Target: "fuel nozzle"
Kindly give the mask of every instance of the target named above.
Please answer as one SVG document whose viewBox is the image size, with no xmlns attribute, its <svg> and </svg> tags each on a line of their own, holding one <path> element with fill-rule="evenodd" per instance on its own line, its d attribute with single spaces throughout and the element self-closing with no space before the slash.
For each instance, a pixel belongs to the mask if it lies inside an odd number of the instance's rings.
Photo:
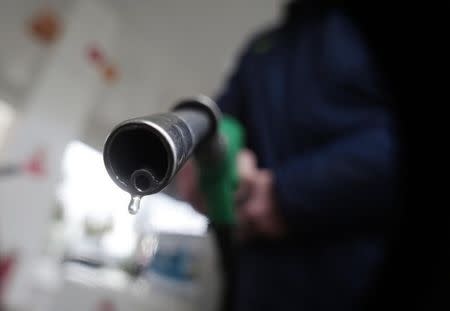
<svg viewBox="0 0 450 311">
<path fill-rule="evenodd" d="M 220 111 L 212 100 L 204 96 L 199 96 L 194 98 L 181 101 L 169 112 L 126 120 L 115 127 L 106 139 L 103 152 L 104 162 L 109 175 L 118 186 L 128 192 L 138 201 L 144 196 L 162 191 L 172 180 L 178 171 L 197 149 L 209 149 L 208 154 L 213 155 L 220 152 L 215 151 L 219 145 L 218 125 L 220 118 Z"/>
</svg>

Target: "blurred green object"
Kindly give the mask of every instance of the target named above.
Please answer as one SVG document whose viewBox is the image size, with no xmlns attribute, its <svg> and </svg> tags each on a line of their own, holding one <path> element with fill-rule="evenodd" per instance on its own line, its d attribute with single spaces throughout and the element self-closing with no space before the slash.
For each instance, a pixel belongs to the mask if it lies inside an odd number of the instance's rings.
<svg viewBox="0 0 450 311">
<path fill-rule="evenodd" d="M 226 151 L 222 161 L 217 162 L 212 165 L 206 165 L 199 161 L 197 164 L 200 170 L 200 187 L 206 198 L 206 202 L 208 207 L 208 215 L 211 222 L 218 225 L 235 225 L 234 200 L 234 195 L 238 185 L 238 175 L 236 161 L 237 156 L 244 144 L 244 130 L 240 123 L 235 119 L 229 116 L 224 116 L 219 123 L 219 133 L 225 138 L 226 144 Z"/>
</svg>

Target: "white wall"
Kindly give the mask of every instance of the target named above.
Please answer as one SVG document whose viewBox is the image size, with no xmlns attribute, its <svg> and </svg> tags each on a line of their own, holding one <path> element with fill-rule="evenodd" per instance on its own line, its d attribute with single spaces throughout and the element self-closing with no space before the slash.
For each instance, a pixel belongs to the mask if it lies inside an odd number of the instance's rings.
<svg viewBox="0 0 450 311">
<path fill-rule="evenodd" d="M 94 110 L 84 136 L 86 142 L 100 149 L 109 130 L 117 123 L 128 118 L 166 110 L 180 98 L 201 93 L 212 96 L 216 93 L 234 60 L 236 54 L 249 35 L 277 17 L 281 0 L 170 0 L 136 1 L 116 0 L 112 1 L 121 13 L 121 23 L 119 33 L 119 47 L 112 55 L 117 60 L 122 71 L 120 80 L 116 85 L 105 89 L 104 97 Z"/>
<path fill-rule="evenodd" d="M 20 117 L 10 134 L 10 139 L 5 149 L 4 161 L 15 163 L 25 160 L 38 148 L 44 147 L 47 155 L 45 165 L 47 173 L 43 178 L 35 178 L 26 174 L 0 179 L 0 243 L 2 251 L 15 251 L 20 256 L 11 285 L 8 289 L 7 302 L 13 306 L 24 306 L 31 307 L 30 292 L 34 286 L 30 283 L 36 264 L 36 259 L 44 249 L 50 224 L 51 210 L 55 202 L 56 190 L 60 177 L 63 153 L 68 143 L 79 137 L 90 110 L 97 102 L 97 96 L 102 84 L 95 69 L 86 61 L 85 47 L 96 39 L 108 49 L 113 49 L 117 32 L 117 16 L 110 6 L 101 5 L 101 1 L 79 0 L 72 4 L 65 26 L 65 34 L 48 56 L 48 60 L 33 83 L 24 101 Z"/>
<path fill-rule="evenodd" d="M 59 14 L 63 17 L 66 13 L 68 4 L 74 1 L 68 0 L 1 0 L 0 6 L 0 98 L 20 109 L 26 100 L 26 96 L 35 82 L 47 58 L 48 51 L 53 48 L 38 44 L 33 40 L 28 32 L 27 24 L 35 12 L 45 4 L 51 7 Z"/>
</svg>

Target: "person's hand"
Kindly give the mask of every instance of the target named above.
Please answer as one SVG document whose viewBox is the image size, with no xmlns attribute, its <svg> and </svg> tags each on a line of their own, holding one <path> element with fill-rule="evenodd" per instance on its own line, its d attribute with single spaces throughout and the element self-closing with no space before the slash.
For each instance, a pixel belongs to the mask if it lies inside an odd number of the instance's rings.
<svg viewBox="0 0 450 311">
<path fill-rule="evenodd" d="M 250 150 L 244 150 L 239 155 L 237 161 L 240 180 L 239 188 L 236 194 L 238 226 L 239 233 L 242 238 L 247 238 L 253 236 L 264 236 L 268 238 L 278 238 L 284 236 L 286 229 L 278 211 L 273 188 L 273 176 L 270 170 L 262 169 L 258 169 L 255 155 Z"/>
<path fill-rule="evenodd" d="M 195 164 L 193 160 L 188 160 L 178 173 L 175 179 L 175 184 L 176 190 L 180 198 L 181 199 L 191 204 L 194 209 L 203 214 L 207 214 L 205 198 L 202 194 L 198 185 L 198 176 Z"/>
<path fill-rule="evenodd" d="M 244 150 L 239 153 L 237 160 L 237 167 L 240 180 L 238 189 L 235 196 L 238 227 L 238 235 L 244 239 L 253 236 L 263 236 L 271 238 L 281 237 L 285 232 L 285 227 L 278 213 L 273 191 L 273 179 L 272 174 L 269 170 L 259 169 L 257 166 L 255 154 L 249 150 Z M 179 171 L 175 180 L 175 186 L 180 199 L 184 200 L 191 204 L 195 209 L 201 213 L 206 214 L 207 210 L 205 199 L 198 186 L 198 177 L 194 161 L 190 160 Z"/>
</svg>

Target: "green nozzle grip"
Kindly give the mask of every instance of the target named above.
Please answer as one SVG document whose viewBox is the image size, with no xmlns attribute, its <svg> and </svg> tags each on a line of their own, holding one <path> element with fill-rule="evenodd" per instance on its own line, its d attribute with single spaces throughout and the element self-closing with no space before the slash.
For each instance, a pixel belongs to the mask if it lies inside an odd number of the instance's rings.
<svg viewBox="0 0 450 311">
<path fill-rule="evenodd" d="M 219 133 L 226 139 L 226 153 L 221 162 L 211 167 L 202 167 L 199 162 L 200 176 L 200 187 L 206 198 L 206 202 L 208 207 L 208 215 L 211 222 L 215 224 L 224 225 L 232 225 L 235 223 L 234 202 L 234 196 L 239 182 L 236 161 L 237 156 L 239 152 L 243 147 L 244 143 L 244 132 L 243 128 L 237 120 L 228 116 L 224 116 L 219 123 Z"/>
</svg>

